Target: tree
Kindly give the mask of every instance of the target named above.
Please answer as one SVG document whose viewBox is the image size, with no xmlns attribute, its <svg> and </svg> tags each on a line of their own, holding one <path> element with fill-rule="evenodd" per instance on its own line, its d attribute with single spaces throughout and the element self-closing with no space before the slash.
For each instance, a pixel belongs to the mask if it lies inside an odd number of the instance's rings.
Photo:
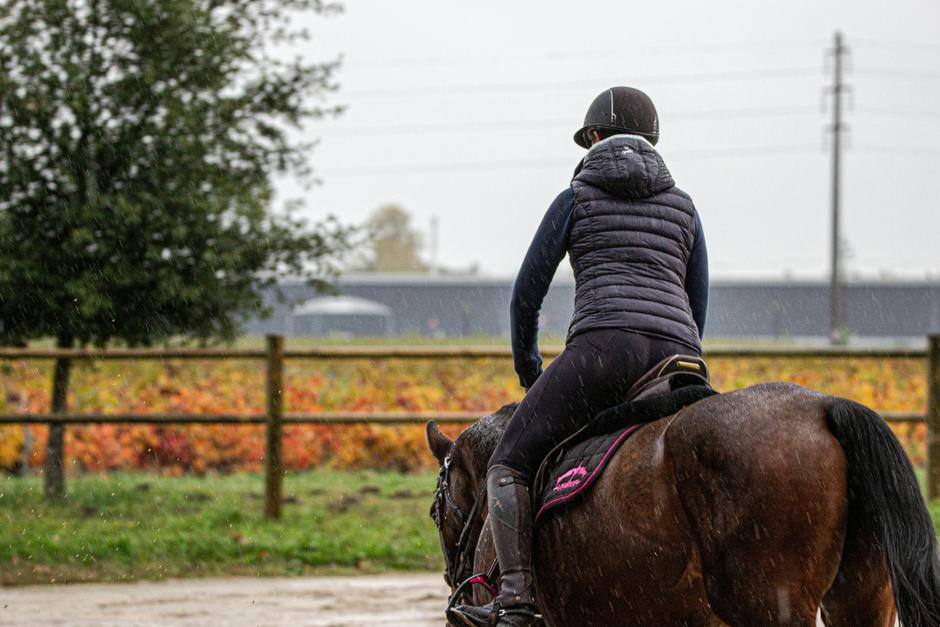
<svg viewBox="0 0 940 627">
<path fill-rule="evenodd" d="M 0 342 L 20 344 L 32 338 L 53 337 L 60 348 L 120 340 L 130 345 L 148 345 L 167 338 L 230 339 L 246 317 L 265 311 L 259 292 L 286 272 L 322 286 L 335 267 L 335 252 L 343 246 L 349 231 L 331 220 L 312 226 L 288 213 L 270 214 L 271 176 L 279 171 L 310 175 L 305 165 L 311 143 L 296 139 L 306 122 L 337 112 L 321 102 L 333 86 L 336 62 L 281 61 L 275 54 L 310 37 L 292 26 L 297 11 L 332 12 L 337 7 L 314 0 L 9 0 L 0 5 Z M 46 469 L 47 494 L 62 494 L 62 426 L 51 426 Z M 66 359 L 54 368 L 53 411 L 64 411 L 69 371 Z"/>
<path fill-rule="evenodd" d="M 411 225 L 411 217 L 407 211 L 396 205 L 387 205 L 375 210 L 366 223 L 366 233 L 369 240 L 369 249 L 366 260 L 361 265 L 364 270 L 377 272 L 426 271 L 429 267 L 420 257 L 419 252 L 422 246 L 422 237 Z"/>
</svg>

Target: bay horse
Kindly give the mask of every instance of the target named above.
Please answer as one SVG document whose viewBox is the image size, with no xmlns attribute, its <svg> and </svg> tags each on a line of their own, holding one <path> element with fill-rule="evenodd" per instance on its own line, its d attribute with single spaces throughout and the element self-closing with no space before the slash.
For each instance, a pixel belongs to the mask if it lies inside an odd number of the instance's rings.
<svg viewBox="0 0 940 627">
<path fill-rule="evenodd" d="M 536 528 L 534 542 L 537 588 L 545 623 L 550 627 L 705 626 L 815 626 L 818 609 L 829 627 L 887 627 L 898 618 L 905 627 L 940 626 L 940 569 L 935 532 L 912 466 L 893 433 L 877 414 L 863 405 L 790 384 L 770 383 L 710 397 L 644 426 L 621 447 L 605 472 L 582 501 L 552 512 Z M 446 568 L 445 577 L 453 594 L 462 580 L 488 568 L 496 557 L 486 522 L 485 467 L 515 407 L 511 404 L 473 424 L 452 441 L 432 422 L 427 425 L 428 445 L 442 467 L 432 513 L 438 526 Z M 477 604 L 490 599 L 482 585 L 470 593 Z"/>
</svg>

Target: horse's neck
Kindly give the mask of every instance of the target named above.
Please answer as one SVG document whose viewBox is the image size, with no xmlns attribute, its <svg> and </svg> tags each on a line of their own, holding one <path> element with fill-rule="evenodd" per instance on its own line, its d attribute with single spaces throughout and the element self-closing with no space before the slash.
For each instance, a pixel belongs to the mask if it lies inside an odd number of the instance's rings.
<svg viewBox="0 0 940 627">
<path fill-rule="evenodd" d="M 464 439 L 461 452 L 472 469 L 472 483 L 474 494 L 481 494 L 485 500 L 481 504 L 483 511 L 487 511 L 485 497 L 486 476 L 488 463 L 508 425 L 510 419 L 518 405 L 514 403 L 502 407 L 494 413 L 487 416 L 472 425 L 469 429 L 477 430 L 474 434 L 465 434 L 471 437 Z"/>
</svg>

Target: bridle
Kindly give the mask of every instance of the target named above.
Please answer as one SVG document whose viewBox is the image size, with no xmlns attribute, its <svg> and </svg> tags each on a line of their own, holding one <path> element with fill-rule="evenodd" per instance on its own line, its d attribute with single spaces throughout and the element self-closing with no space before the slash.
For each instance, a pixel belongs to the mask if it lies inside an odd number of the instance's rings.
<svg viewBox="0 0 940 627">
<path fill-rule="evenodd" d="M 469 591 L 471 584 L 480 584 L 488 587 L 491 591 L 496 593 L 485 574 L 473 575 L 472 571 L 474 546 L 470 544 L 473 530 L 478 520 L 486 489 L 485 482 L 479 491 L 469 511 L 465 511 L 454 501 L 449 488 L 451 459 L 449 454 L 444 459 L 439 473 L 438 484 L 430 514 L 437 526 L 445 563 L 444 580 L 453 591 L 449 602 L 448 609 L 460 600 Z M 462 528 L 453 554 L 448 551 L 444 537 L 444 522 L 447 511 L 453 516 Z"/>
</svg>

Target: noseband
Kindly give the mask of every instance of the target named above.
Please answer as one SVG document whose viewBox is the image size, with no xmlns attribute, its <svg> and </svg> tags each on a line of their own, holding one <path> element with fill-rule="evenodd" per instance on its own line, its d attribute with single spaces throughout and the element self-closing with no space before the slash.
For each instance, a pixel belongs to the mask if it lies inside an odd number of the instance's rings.
<svg viewBox="0 0 940 627">
<path fill-rule="evenodd" d="M 440 543 L 445 562 L 444 580 L 453 591 L 448 608 L 450 607 L 469 591 L 471 583 L 479 583 L 486 586 L 495 592 L 484 578 L 473 582 L 478 576 L 471 575 L 473 558 L 470 552 L 476 549 L 470 545 L 471 533 L 478 519 L 486 489 L 485 482 L 477 495 L 469 511 L 463 510 L 453 499 L 450 493 L 449 478 L 451 463 L 450 454 L 444 459 L 438 478 L 438 485 L 431 513 L 439 532 Z M 444 534 L 445 512 L 454 516 L 461 528 L 460 534 L 453 555 L 447 550 Z"/>
</svg>

